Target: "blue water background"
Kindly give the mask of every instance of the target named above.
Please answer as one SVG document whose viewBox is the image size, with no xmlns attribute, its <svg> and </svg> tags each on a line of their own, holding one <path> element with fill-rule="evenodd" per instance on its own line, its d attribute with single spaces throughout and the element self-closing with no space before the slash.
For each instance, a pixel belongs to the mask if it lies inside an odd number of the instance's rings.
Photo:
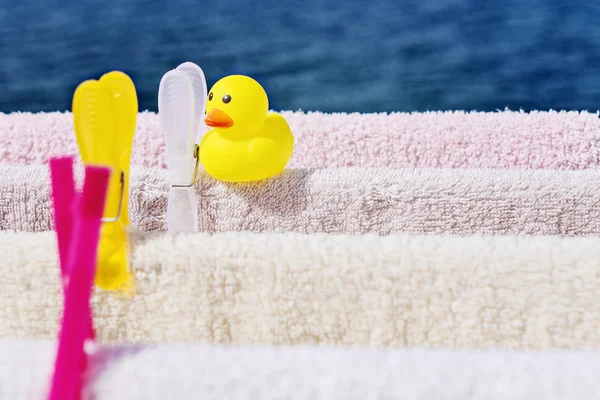
<svg viewBox="0 0 600 400">
<path fill-rule="evenodd" d="M 162 74 L 184 61 L 194 61 L 204 69 L 209 85 L 230 72 L 255 76 L 267 88 L 272 109 L 362 112 L 442 110 L 551 109 L 599 110 L 600 97 L 600 0 L 345 0 L 252 1 L 240 0 L 197 1 L 0 0 L 0 112 L 69 110 L 73 92 L 78 83 L 113 69 L 123 70 L 132 77 L 138 90 L 140 109 L 156 110 L 158 85 Z"/>
</svg>

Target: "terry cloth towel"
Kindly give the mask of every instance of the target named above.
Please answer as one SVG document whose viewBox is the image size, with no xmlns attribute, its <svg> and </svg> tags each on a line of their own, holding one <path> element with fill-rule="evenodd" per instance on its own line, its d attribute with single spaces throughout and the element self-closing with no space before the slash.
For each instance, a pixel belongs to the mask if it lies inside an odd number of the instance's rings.
<svg viewBox="0 0 600 400">
<path fill-rule="evenodd" d="M 90 357 L 90 368 L 85 378 L 84 397 L 98 400 L 145 399 L 258 399 L 331 400 L 396 399 L 527 400 L 536 399 L 559 400 L 600 400 L 600 354 L 593 352 L 505 352 L 491 351 L 403 350 L 379 351 L 375 350 L 299 347 L 265 348 L 170 344 L 150 347 L 96 347 Z M 53 342 L 20 340 L 0 342 L 0 400 L 42 399 L 46 393 L 55 349 Z"/>
<path fill-rule="evenodd" d="M 387 234 L 394 233 L 509 234 L 581 235 L 600 234 L 600 170 L 569 171 L 425 169 L 409 170 L 365 169 L 325 169 L 321 170 L 288 170 L 281 176 L 260 185 L 227 185 L 203 175 L 196 186 L 199 230 L 208 232 L 249 231 L 257 232 L 340 233 L 352 234 L 367 233 Z M 48 171 L 46 166 L 16 167 L 0 166 L 0 230 L 44 231 L 53 229 L 49 191 Z M 166 214 L 168 187 L 166 170 L 133 168 L 130 201 L 130 212 L 133 226 L 145 231 L 166 231 Z"/>
<path fill-rule="evenodd" d="M 216 344 L 251 344 L 274 345 L 325 344 L 364 346 L 535 349 L 600 349 L 600 237 L 514 236 L 375 236 L 229 233 L 225 234 L 195 234 L 172 236 L 156 234 L 133 234 L 131 260 L 137 286 L 136 295 L 127 297 L 110 292 L 96 291 L 93 303 L 98 340 L 109 343 L 209 342 Z M 0 337 L 25 338 L 53 338 L 57 331 L 61 298 L 54 233 L 17 233 L 0 231 L 0 246 L 3 250 L 0 266 Z"/>
<path fill-rule="evenodd" d="M 296 144 L 295 152 L 289 164 L 289 168 L 367 167 L 410 168 L 414 167 L 485 168 L 583 169 L 599 167 L 600 163 L 600 117 L 586 112 L 523 112 L 505 111 L 494 113 L 468 112 L 444 112 L 373 114 L 326 114 L 315 112 L 282 112 L 294 132 Z M 77 153 L 71 113 L 14 113 L 0 115 L 0 164 L 14 164 L 25 165 L 46 163 L 52 156 Z M 132 155 L 132 165 L 166 168 L 166 161 L 163 135 L 157 114 L 145 112 L 139 114 Z"/>
</svg>

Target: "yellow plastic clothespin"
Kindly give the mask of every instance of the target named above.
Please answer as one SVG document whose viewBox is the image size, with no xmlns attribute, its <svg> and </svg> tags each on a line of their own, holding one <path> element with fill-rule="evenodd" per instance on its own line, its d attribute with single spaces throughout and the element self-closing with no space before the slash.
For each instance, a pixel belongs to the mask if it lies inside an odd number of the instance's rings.
<svg viewBox="0 0 600 400">
<path fill-rule="evenodd" d="M 76 138 L 83 163 L 108 166 L 112 169 L 106 202 L 98 252 L 98 262 L 95 282 L 98 287 L 107 290 L 125 289 L 132 283 L 128 260 L 127 227 L 130 223 L 128 209 L 131 153 L 138 109 L 138 104 L 135 86 L 129 76 L 119 71 L 113 71 L 104 75 L 98 80 L 88 80 L 79 85 L 74 94 L 72 107 Z"/>
</svg>

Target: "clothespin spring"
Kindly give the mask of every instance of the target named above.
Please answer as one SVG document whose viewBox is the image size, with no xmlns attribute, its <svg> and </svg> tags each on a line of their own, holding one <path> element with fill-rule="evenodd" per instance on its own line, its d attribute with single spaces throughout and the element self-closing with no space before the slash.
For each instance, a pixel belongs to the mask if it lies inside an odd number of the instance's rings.
<svg viewBox="0 0 600 400">
<path fill-rule="evenodd" d="M 195 164 L 193 177 L 191 183 L 187 185 L 179 185 L 175 184 L 171 185 L 171 187 L 176 188 L 188 188 L 194 186 L 196 182 L 200 159 L 199 154 L 200 147 L 197 143 L 194 148 L 194 158 L 196 159 Z"/>
<path fill-rule="evenodd" d="M 117 214 L 115 217 L 104 217 L 100 220 L 104 223 L 106 223 L 117 222 L 119 219 L 121 214 L 123 202 L 125 186 L 125 172 L 121 170 L 120 183 L 120 192 L 118 209 Z"/>
</svg>

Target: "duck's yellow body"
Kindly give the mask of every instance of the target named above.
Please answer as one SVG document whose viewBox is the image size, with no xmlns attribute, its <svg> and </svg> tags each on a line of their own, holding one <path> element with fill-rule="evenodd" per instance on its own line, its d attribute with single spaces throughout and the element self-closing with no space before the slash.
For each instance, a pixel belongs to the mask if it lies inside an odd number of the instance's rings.
<svg viewBox="0 0 600 400">
<path fill-rule="evenodd" d="M 294 139 L 291 131 L 286 121 L 281 115 L 273 113 L 267 116 L 263 128 L 256 132 L 251 132 L 241 137 L 229 137 L 228 133 L 220 130 L 213 129 L 206 133 L 201 143 L 200 150 L 200 160 L 207 173 L 216 179 L 231 182 L 245 182 L 265 179 L 277 175 L 284 169 L 291 157 L 293 151 Z"/>
<path fill-rule="evenodd" d="M 266 179 L 281 173 L 291 158 L 294 147 L 294 138 L 290 128 L 283 116 L 275 113 L 268 113 L 268 100 L 263 88 L 254 80 L 246 76 L 234 75 L 222 79 L 215 84 L 208 95 L 206 123 L 212 129 L 205 134 L 201 142 L 199 156 L 206 173 L 218 180 L 229 182 L 246 182 Z"/>
</svg>

